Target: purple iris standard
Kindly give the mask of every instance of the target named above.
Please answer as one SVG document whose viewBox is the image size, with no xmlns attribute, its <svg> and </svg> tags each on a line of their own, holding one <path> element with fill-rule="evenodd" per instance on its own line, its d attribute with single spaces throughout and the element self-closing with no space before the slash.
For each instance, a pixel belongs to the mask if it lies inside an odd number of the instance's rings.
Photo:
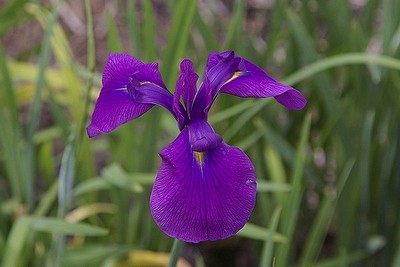
<svg viewBox="0 0 400 267">
<path fill-rule="evenodd" d="M 245 224 L 249 218 L 254 207 L 256 198 L 256 177 L 252 162 L 239 148 L 227 145 L 207 121 L 210 108 L 218 93 L 224 93 L 246 98 L 250 97 L 263 98 L 273 97 L 286 108 L 298 110 L 306 106 L 306 100 L 300 92 L 291 87 L 277 82 L 267 75 L 262 69 L 245 59 L 234 55 L 231 50 L 221 53 L 213 52 L 209 56 L 202 83 L 197 90 L 198 75 L 194 71 L 193 63 L 187 59 L 182 61 L 180 67 L 181 72 L 176 84 L 175 93 L 171 94 L 166 87 L 159 72 L 157 63 L 146 64 L 129 55 L 121 54 L 111 54 L 106 64 L 102 79 L 103 86 L 93 112 L 91 124 L 87 128 L 87 132 L 90 137 L 109 132 L 121 125 L 141 116 L 155 105 L 161 106 L 168 110 L 177 121 L 180 133 L 176 139 L 159 153 L 163 160 L 154 183 L 150 199 L 150 206 L 153 217 L 160 229 L 170 236 L 188 242 L 196 242 L 224 239 L 237 233 Z"/>
</svg>

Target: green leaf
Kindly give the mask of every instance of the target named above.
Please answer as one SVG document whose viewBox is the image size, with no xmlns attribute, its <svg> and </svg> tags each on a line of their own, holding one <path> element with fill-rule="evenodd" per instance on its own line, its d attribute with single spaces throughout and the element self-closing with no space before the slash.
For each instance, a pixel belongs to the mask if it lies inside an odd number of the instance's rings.
<svg viewBox="0 0 400 267">
<path fill-rule="evenodd" d="M 108 230 L 95 226 L 90 225 L 83 223 L 71 223 L 67 222 L 62 219 L 52 218 L 32 218 L 31 224 L 33 230 L 42 232 L 62 234 L 65 235 L 72 235 L 95 236 L 102 236 L 108 234 Z"/>
<path fill-rule="evenodd" d="M 256 225 L 248 222 L 236 235 L 240 236 L 257 240 L 267 241 L 270 239 L 271 231 L 271 230 Z M 274 233 L 273 231 L 273 238 L 274 242 L 285 243 L 283 244 L 287 243 L 288 239 L 283 235 L 279 233 Z"/>
</svg>

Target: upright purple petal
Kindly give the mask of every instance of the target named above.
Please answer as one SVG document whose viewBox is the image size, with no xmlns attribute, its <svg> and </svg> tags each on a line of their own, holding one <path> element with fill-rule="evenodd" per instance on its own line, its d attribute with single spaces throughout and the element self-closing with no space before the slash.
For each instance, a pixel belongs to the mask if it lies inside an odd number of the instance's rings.
<svg viewBox="0 0 400 267">
<path fill-rule="evenodd" d="M 142 104 L 133 102 L 131 97 L 126 90 L 102 90 L 96 103 L 94 111 L 91 120 L 91 124 L 87 128 L 87 133 L 89 137 L 92 137 L 112 131 L 119 126 L 140 116 L 150 109 L 154 105 L 148 104 Z"/>
<path fill-rule="evenodd" d="M 223 239 L 231 236 L 238 232 L 245 224 L 249 218 L 255 204 L 256 192 L 256 184 L 254 168 L 248 157 L 238 148 L 221 143 L 213 149 L 203 152 L 193 152 L 190 147 L 188 130 L 186 127 L 171 144 L 160 152 L 162 163 L 153 187 L 150 200 L 150 206 L 153 217 L 160 229 L 170 236 L 184 241 L 197 243 L 202 241 Z"/>
<path fill-rule="evenodd" d="M 131 77 L 135 72 L 142 81 L 146 81 L 154 83 L 162 87 L 166 88 L 159 71 L 157 63 L 150 63 L 146 64 L 135 58 L 129 55 L 125 54 L 111 53 L 106 63 L 102 78 L 103 90 L 125 88 L 129 77 Z"/>
<path fill-rule="evenodd" d="M 140 66 L 144 65 L 144 63 L 129 55 L 123 54 L 111 53 L 106 63 L 102 78 L 103 90 L 109 90 L 116 89 L 125 88 L 129 77 L 136 71 L 137 71 Z"/>
<path fill-rule="evenodd" d="M 186 59 L 181 62 L 180 69 L 181 73 L 177 81 L 176 86 L 175 95 L 177 95 L 178 101 L 181 96 L 185 106 L 188 111 L 190 110 L 195 96 L 197 91 L 196 82 L 197 84 L 198 76 L 194 70 L 193 64 L 190 60 Z"/>
<path fill-rule="evenodd" d="M 167 90 L 166 86 L 163 81 L 162 78 L 161 74 L 159 71 L 158 67 L 158 63 L 153 62 L 151 63 L 144 64 L 140 66 L 139 66 L 135 72 L 131 74 L 131 77 L 134 73 L 136 79 L 138 79 L 141 83 L 146 82 L 154 84 Z"/>
<path fill-rule="evenodd" d="M 225 59 L 232 59 L 234 56 L 234 52 L 232 51 L 227 51 L 223 52 L 211 52 L 209 55 L 207 60 L 206 71 L 207 72 L 221 61 Z"/>
<path fill-rule="evenodd" d="M 212 104 L 214 99 L 212 95 L 212 85 L 207 75 L 207 73 L 203 79 L 200 89 L 198 90 L 194 100 L 193 103 L 190 113 L 191 120 L 196 120 L 198 119 L 203 120 L 207 120 L 208 115 L 208 111 Z"/>
<path fill-rule="evenodd" d="M 181 130 L 184 128 L 185 120 L 190 120 L 190 111 L 192 107 L 193 100 L 195 96 L 197 89 L 196 84 L 198 79 L 198 75 L 197 75 L 194 70 L 193 64 L 190 60 L 186 59 L 181 62 L 180 67 L 181 73 L 176 83 L 176 86 L 174 94 L 174 110 L 177 116 L 179 128 Z M 181 98 L 186 109 L 183 115 L 182 111 Z"/>
</svg>

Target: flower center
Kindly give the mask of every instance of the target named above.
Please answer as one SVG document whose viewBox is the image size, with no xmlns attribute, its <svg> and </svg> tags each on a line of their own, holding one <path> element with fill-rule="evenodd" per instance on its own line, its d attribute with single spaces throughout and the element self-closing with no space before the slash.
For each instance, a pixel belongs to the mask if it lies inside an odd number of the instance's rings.
<svg viewBox="0 0 400 267">
<path fill-rule="evenodd" d="M 226 84 L 230 82 L 244 74 L 244 71 L 236 71 L 232 76 L 232 77 L 225 82 L 223 84 L 221 87 Z"/>
<path fill-rule="evenodd" d="M 192 152 L 204 152 L 208 150 L 212 149 L 219 145 L 222 141 L 222 137 L 215 133 L 211 126 L 208 122 L 201 120 L 196 120 L 190 122 L 188 126 L 189 134 L 189 141 L 191 145 Z M 198 156 L 195 155 L 199 162 L 203 161 L 204 157 Z"/>
</svg>

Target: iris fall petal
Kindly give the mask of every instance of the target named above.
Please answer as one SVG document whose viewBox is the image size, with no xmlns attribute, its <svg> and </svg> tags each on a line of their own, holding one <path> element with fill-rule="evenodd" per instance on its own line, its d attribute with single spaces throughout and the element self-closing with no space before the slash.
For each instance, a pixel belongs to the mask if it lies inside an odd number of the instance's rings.
<svg viewBox="0 0 400 267">
<path fill-rule="evenodd" d="M 121 125 L 134 119 L 142 115 L 152 107 L 152 104 L 142 104 L 133 102 L 131 97 L 126 90 L 121 90 L 117 91 L 103 91 L 101 92 L 97 101 L 95 107 L 91 120 L 91 124 L 87 128 L 88 137 L 92 137 L 109 132 Z"/>
<path fill-rule="evenodd" d="M 199 242 L 207 240 L 217 240 L 226 238 L 238 232 L 245 224 L 249 218 L 255 204 L 256 194 L 256 180 L 253 166 L 250 160 L 240 149 L 228 145 L 223 142 L 213 149 L 202 152 L 193 152 L 190 145 L 188 129 L 186 127 L 171 144 L 160 152 L 162 159 L 162 164 L 160 168 L 151 193 L 150 204 L 152 215 L 159 227 L 166 233 L 171 236 L 187 242 Z"/>
</svg>

